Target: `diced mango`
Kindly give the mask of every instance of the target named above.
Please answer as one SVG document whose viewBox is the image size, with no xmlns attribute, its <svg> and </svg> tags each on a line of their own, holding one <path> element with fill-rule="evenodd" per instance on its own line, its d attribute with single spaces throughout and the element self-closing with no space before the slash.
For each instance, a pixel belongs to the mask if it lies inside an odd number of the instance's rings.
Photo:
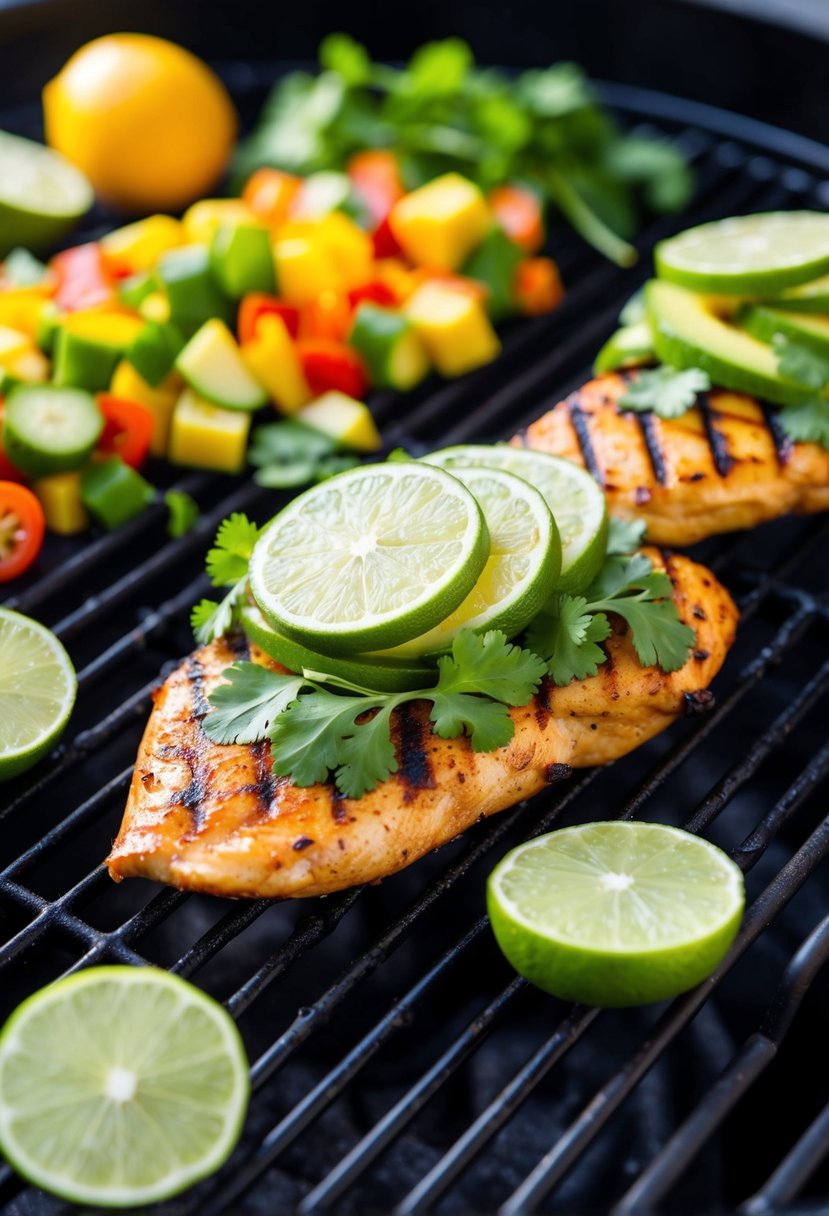
<svg viewBox="0 0 829 1216">
<path fill-rule="evenodd" d="M 363 452 L 376 452 L 382 447 L 382 440 L 373 418 L 367 406 L 344 393 L 332 390 L 322 395 L 299 411 L 296 419 L 328 435 L 344 447 Z"/>
<path fill-rule="evenodd" d="M 435 282 L 427 282 L 417 289 L 405 306 L 405 311 L 437 369 L 445 376 L 454 377 L 492 361 L 500 352 L 500 342 L 481 301 L 475 297 Z"/>
<path fill-rule="evenodd" d="M 293 414 L 312 399 L 312 394 L 304 374 L 300 358 L 283 318 L 275 314 L 262 315 L 257 325 L 255 337 L 241 347 L 242 356 L 248 368 L 283 413 Z"/>
<path fill-rule="evenodd" d="M 248 204 L 243 199 L 203 199 L 191 206 L 184 214 L 182 221 L 185 242 L 210 244 L 216 231 L 223 225 L 242 224 L 252 226 L 264 226 Z"/>
<path fill-rule="evenodd" d="M 274 244 L 274 258 L 280 295 L 289 302 L 300 306 L 309 303 L 322 293 L 328 291 L 340 292 L 342 288 L 340 277 L 330 258 L 327 250 L 321 242 L 307 237 L 285 237 L 280 234 Z"/>
<path fill-rule="evenodd" d="M 163 324 L 170 320 L 171 308 L 167 297 L 163 292 L 155 291 L 145 297 L 139 306 L 139 312 L 145 320 Z"/>
<path fill-rule="evenodd" d="M 469 254 L 484 237 L 491 223 L 491 216 L 485 198 L 477 185 L 456 173 L 447 173 L 396 201 L 388 217 L 393 235 L 410 260 L 417 264 L 447 270 L 458 270 Z"/>
<path fill-rule="evenodd" d="M 50 306 L 49 294 L 39 287 L 30 288 L 13 288 L 0 290 L 0 325 L 25 333 L 30 338 L 36 338 L 41 318 L 45 309 Z"/>
<path fill-rule="evenodd" d="M 90 522 L 81 498 L 80 485 L 81 474 L 78 470 L 56 474 L 33 482 L 32 488 L 43 509 L 47 528 L 56 534 L 66 536 L 73 535 L 86 531 Z"/>
<path fill-rule="evenodd" d="M 30 383 L 44 383 L 49 379 L 50 369 L 50 362 L 41 351 L 33 346 L 10 356 L 4 363 L 4 370 L 18 380 Z"/>
<path fill-rule="evenodd" d="M 373 250 L 369 236 L 344 214 L 334 212 L 321 217 L 290 222 L 281 227 L 273 244 L 279 294 L 292 303 L 300 305 L 308 303 L 327 290 L 343 294 L 368 282 L 373 275 Z"/>
<path fill-rule="evenodd" d="M 160 256 L 166 252 L 183 244 L 186 240 L 182 222 L 170 216 L 157 214 L 117 229 L 103 237 L 100 242 L 106 262 L 110 269 L 132 274 L 153 269 Z"/>
<path fill-rule="evenodd" d="M 153 417 L 153 431 L 150 449 L 153 456 L 165 456 L 167 451 L 172 413 L 182 389 L 182 378 L 173 371 L 155 388 L 144 380 L 129 362 L 122 360 L 117 366 L 110 385 L 110 393 L 119 398 L 135 402 L 149 409 Z"/>
<path fill-rule="evenodd" d="M 9 359 L 30 348 L 32 339 L 27 334 L 15 329 L 0 326 L 0 366 L 5 367 Z"/>
<path fill-rule="evenodd" d="M 179 398 L 174 409 L 171 423 L 168 457 L 171 462 L 182 465 L 237 474 L 244 468 L 251 415 L 241 411 L 224 409 L 210 404 L 187 388 Z"/>
<path fill-rule="evenodd" d="M 144 320 L 131 312 L 99 309 L 88 309 L 67 314 L 60 322 L 61 327 L 79 338 L 124 350 L 144 328 Z"/>
</svg>

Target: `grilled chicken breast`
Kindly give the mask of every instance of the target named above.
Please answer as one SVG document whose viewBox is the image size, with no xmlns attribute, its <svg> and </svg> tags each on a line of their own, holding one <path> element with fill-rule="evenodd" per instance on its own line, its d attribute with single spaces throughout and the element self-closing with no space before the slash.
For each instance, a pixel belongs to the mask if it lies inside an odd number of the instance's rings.
<svg viewBox="0 0 829 1216">
<path fill-rule="evenodd" d="M 668 570 L 680 616 L 696 630 L 696 648 L 684 667 L 671 674 L 640 665 L 617 617 L 617 630 L 605 644 L 607 660 L 595 676 L 559 689 L 546 683 L 529 705 L 511 711 L 517 729 L 510 744 L 492 753 L 474 753 L 465 738 L 444 741 L 431 733 L 427 703 L 413 703 L 398 710 L 393 724 L 399 771 L 359 800 L 344 799 L 330 783 L 302 789 L 271 772 L 269 744 L 216 745 L 201 728 L 209 694 L 231 662 L 248 654 L 244 642 L 221 639 L 192 654 L 161 686 L 140 748 L 122 826 L 107 863 L 113 879 L 139 875 L 191 890 L 233 897 L 288 897 L 321 895 L 388 876 L 453 838 L 477 820 L 517 803 L 579 767 L 603 764 L 620 757 L 665 728 L 682 713 L 703 710 L 712 699 L 706 690 L 733 641 L 738 613 L 727 592 L 707 569 L 679 555 L 662 557 L 653 550 L 654 566 Z M 266 665 L 272 661 L 254 648 L 252 659 Z"/>
<path fill-rule="evenodd" d="M 565 457 L 585 466 L 605 490 L 610 510 L 622 518 L 646 520 L 648 539 L 657 544 L 688 545 L 720 532 L 743 529 L 788 513 L 811 513 L 829 509 L 829 452 L 816 444 L 792 443 L 781 429 L 775 410 L 744 394 L 715 389 L 700 395 L 697 405 L 676 420 L 665 421 L 651 413 L 622 412 L 617 404 L 628 384 L 624 374 L 609 374 L 592 380 L 514 438 L 513 442 Z"/>
</svg>

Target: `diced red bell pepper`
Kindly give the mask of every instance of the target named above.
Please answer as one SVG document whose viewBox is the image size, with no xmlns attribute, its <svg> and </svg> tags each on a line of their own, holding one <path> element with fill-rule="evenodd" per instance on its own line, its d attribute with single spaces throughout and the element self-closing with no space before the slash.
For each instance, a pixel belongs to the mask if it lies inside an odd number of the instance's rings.
<svg viewBox="0 0 829 1216">
<path fill-rule="evenodd" d="M 535 253 L 542 248 L 545 240 L 545 232 L 542 206 L 540 200 L 531 190 L 515 185 L 506 185 L 493 189 L 488 200 L 496 222 L 510 239 L 527 253 Z"/>
<path fill-rule="evenodd" d="M 153 434 L 154 424 L 153 414 L 146 406 L 106 393 L 99 393 L 97 397 L 98 404 L 105 421 L 105 425 L 98 444 L 98 450 L 110 456 L 119 456 L 125 464 L 137 470 L 144 462 L 149 452 Z"/>
<path fill-rule="evenodd" d="M 540 315 L 553 310 L 561 303 L 564 295 L 564 289 L 556 263 L 550 257 L 524 259 L 517 267 L 515 283 L 515 298 L 519 312 L 525 315 Z"/>
<path fill-rule="evenodd" d="M 308 385 L 313 395 L 317 397 L 330 390 L 339 391 L 357 400 L 362 399 L 368 386 L 368 379 L 361 361 L 355 351 L 342 343 L 320 340 L 302 340 L 297 343 L 297 348 Z"/>
<path fill-rule="evenodd" d="M 387 215 L 378 225 L 372 234 L 372 240 L 374 255 L 377 259 L 392 258 L 402 257 L 402 249 L 393 233 Z"/>
<path fill-rule="evenodd" d="M 367 209 L 375 225 L 379 225 L 388 215 L 393 205 L 405 192 L 395 154 L 388 150 L 372 150 L 355 154 L 348 163 L 347 172 L 356 193 Z"/>
<path fill-rule="evenodd" d="M 245 296 L 240 303 L 237 324 L 238 337 L 241 344 L 251 341 L 255 336 L 259 322 L 264 315 L 277 315 L 282 319 L 291 337 L 296 339 L 299 333 L 300 313 L 298 308 L 277 297 L 257 292 L 252 292 Z"/>
<path fill-rule="evenodd" d="M 302 339 L 315 339 L 326 340 L 340 343 L 344 341 L 351 327 L 352 311 L 348 298 L 333 291 L 324 291 L 315 299 L 304 306 L 301 311 L 299 332 Z"/>
<path fill-rule="evenodd" d="M 242 197 L 256 216 L 271 228 L 277 227 L 287 219 L 290 207 L 302 184 L 302 179 L 273 168 L 264 167 L 255 171 L 245 185 Z"/>
<path fill-rule="evenodd" d="M 63 311 L 76 311 L 95 307 L 113 301 L 115 297 L 113 280 L 107 269 L 100 246 L 95 243 L 87 243 L 66 250 L 54 256 L 49 265 L 56 274 L 57 284 L 55 299 L 57 304 Z"/>
<path fill-rule="evenodd" d="M 393 307 L 400 302 L 397 295 L 387 283 L 380 281 L 375 281 L 354 289 L 348 293 L 348 300 L 354 310 L 363 302 L 373 303 L 383 307 Z"/>
</svg>

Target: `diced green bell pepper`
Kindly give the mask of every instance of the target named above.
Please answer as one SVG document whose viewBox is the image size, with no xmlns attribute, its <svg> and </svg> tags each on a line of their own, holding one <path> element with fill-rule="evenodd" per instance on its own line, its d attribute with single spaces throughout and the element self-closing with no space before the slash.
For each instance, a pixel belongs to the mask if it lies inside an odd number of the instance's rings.
<svg viewBox="0 0 829 1216">
<path fill-rule="evenodd" d="M 217 229 L 210 247 L 210 264 L 214 275 L 225 293 L 233 299 L 239 299 L 247 293 L 255 291 L 271 294 L 276 292 L 275 268 L 270 235 L 266 229 L 251 225 L 232 225 L 224 224 Z"/>
<path fill-rule="evenodd" d="M 429 373 L 429 360 L 420 338 L 407 318 L 403 314 L 379 307 L 365 301 L 358 307 L 348 342 L 361 357 L 368 370 L 373 386 L 409 390 Z"/>
<path fill-rule="evenodd" d="M 108 389 L 117 365 L 122 355 L 117 347 L 73 332 L 63 327 L 59 327 L 54 344 L 53 380 L 56 385 L 77 387 L 92 392 Z"/>
<path fill-rule="evenodd" d="M 113 530 L 144 511 L 156 495 L 155 489 L 135 470 L 123 462 L 120 457 L 115 456 L 89 466 L 82 474 L 80 486 L 82 502 L 93 518 L 107 530 Z"/>
<path fill-rule="evenodd" d="M 120 300 L 124 305 L 137 311 L 143 301 L 157 289 L 157 283 L 153 275 L 148 272 L 141 272 L 128 277 L 118 286 L 118 295 Z"/>
<path fill-rule="evenodd" d="M 157 269 L 157 279 L 165 291 L 170 305 L 170 320 L 182 327 L 186 332 L 191 333 L 211 317 L 218 317 L 229 323 L 232 319 L 232 310 L 230 302 L 221 290 L 211 270 L 208 247 L 199 245 L 191 245 L 171 250 L 160 259 Z"/>
<path fill-rule="evenodd" d="M 499 320 L 515 311 L 515 299 L 514 288 L 517 268 L 525 255 L 519 246 L 512 242 L 500 227 L 493 227 L 467 260 L 462 269 L 463 275 L 481 283 L 486 287 L 488 294 L 486 304 L 488 313 L 493 320 Z"/>
<path fill-rule="evenodd" d="M 187 342 L 179 327 L 172 323 L 147 322 L 125 352 L 124 357 L 147 383 L 155 388 L 167 376 L 174 364 L 176 358 Z"/>
<path fill-rule="evenodd" d="M 36 345 L 46 354 L 51 356 L 54 350 L 55 340 L 60 320 L 60 308 L 52 301 L 48 301 L 44 306 L 39 316 L 36 334 Z"/>
</svg>

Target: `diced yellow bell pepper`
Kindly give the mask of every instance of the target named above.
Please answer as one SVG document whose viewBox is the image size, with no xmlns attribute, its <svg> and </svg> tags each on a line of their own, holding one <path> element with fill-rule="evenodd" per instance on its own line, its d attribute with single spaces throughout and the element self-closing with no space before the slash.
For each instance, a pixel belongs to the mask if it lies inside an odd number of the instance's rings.
<svg viewBox="0 0 829 1216">
<path fill-rule="evenodd" d="M 184 214 L 182 221 L 185 241 L 189 243 L 197 243 L 210 244 L 216 231 L 223 225 L 265 226 L 243 199 L 203 199 L 191 206 Z"/>
<path fill-rule="evenodd" d="M 6 326 L 24 333 L 30 338 L 36 338 L 41 316 L 50 303 L 48 292 L 38 287 L 0 289 L 0 326 Z"/>
<path fill-rule="evenodd" d="M 328 435 L 344 447 L 361 452 L 377 452 L 382 446 L 382 440 L 373 418 L 367 406 L 344 393 L 332 390 L 321 395 L 297 413 L 298 420 Z"/>
<path fill-rule="evenodd" d="M 32 488 L 43 509 L 47 528 L 56 534 L 66 536 L 73 535 L 86 531 L 90 522 L 81 498 L 80 485 L 81 472 L 71 471 L 57 474 L 34 481 Z"/>
<path fill-rule="evenodd" d="M 427 282 L 417 289 L 407 303 L 404 310 L 421 339 L 437 369 L 445 376 L 454 377 L 492 361 L 500 352 L 500 343 L 480 299 L 435 282 Z"/>
<path fill-rule="evenodd" d="M 4 363 L 5 370 L 11 375 L 24 382 L 43 383 L 49 379 L 50 369 L 50 362 L 43 353 L 33 346 L 10 356 Z"/>
<path fill-rule="evenodd" d="M 7 327 L 0 327 L 0 366 L 6 367 L 10 359 L 31 348 L 31 339 L 29 335 L 18 330 Z"/>
<path fill-rule="evenodd" d="M 116 368 L 109 390 L 116 397 L 143 405 L 150 411 L 153 417 L 153 432 L 150 449 L 153 456 L 165 456 L 167 451 L 172 413 L 182 390 L 182 378 L 173 371 L 155 387 L 144 380 L 129 362 L 122 360 Z"/>
<path fill-rule="evenodd" d="M 312 394 L 305 377 L 300 359 L 290 334 L 282 318 L 274 314 L 266 314 L 261 317 L 257 325 L 255 337 L 241 347 L 242 356 L 249 370 L 283 413 L 293 414 L 312 399 Z"/>
<path fill-rule="evenodd" d="M 416 264 L 446 270 L 457 270 L 485 235 L 491 223 L 491 215 L 485 199 L 477 185 L 456 173 L 447 173 L 405 196 L 395 203 L 389 215 L 389 222 L 393 235 L 410 260 Z"/>
<path fill-rule="evenodd" d="M 152 270 L 160 256 L 166 252 L 183 244 L 186 240 L 182 223 L 171 216 L 156 214 L 122 227 L 104 236 L 100 243 L 106 262 L 111 269 L 133 273 Z"/>
<path fill-rule="evenodd" d="M 145 297 L 139 306 L 141 317 L 145 320 L 163 324 L 170 320 L 171 310 L 169 300 L 163 292 L 154 292 Z"/>
<path fill-rule="evenodd" d="M 173 412 L 168 453 L 169 460 L 177 464 L 238 474 L 244 468 L 251 414 L 241 411 L 225 409 L 212 405 L 187 388 L 180 396 Z"/>
<path fill-rule="evenodd" d="M 108 309 L 87 309 L 66 314 L 60 321 L 60 326 L 77 337 L 121 349 L 125 349 L 144 328 L 144 320 L 131 312 Z"/>
</svg>

